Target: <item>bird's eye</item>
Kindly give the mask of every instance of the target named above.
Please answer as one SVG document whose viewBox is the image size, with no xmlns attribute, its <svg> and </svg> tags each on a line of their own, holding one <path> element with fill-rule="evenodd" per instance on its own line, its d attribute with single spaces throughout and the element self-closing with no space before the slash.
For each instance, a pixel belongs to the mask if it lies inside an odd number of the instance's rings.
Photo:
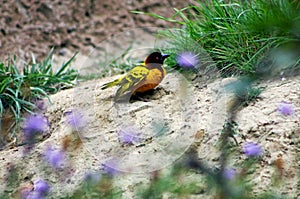
<svg viewBox="0 0 300 199">
<path fill-rule="evenodd" d="M 160 57 L 156 57 L 156 60 L 160 59 L 158 58 Z"/>
</svg>

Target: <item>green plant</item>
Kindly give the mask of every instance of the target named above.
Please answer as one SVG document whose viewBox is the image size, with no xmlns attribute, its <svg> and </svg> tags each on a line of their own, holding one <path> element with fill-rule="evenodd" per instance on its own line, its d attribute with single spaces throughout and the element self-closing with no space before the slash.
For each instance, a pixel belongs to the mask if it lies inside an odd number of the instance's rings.
<svg viewBox="0 0 300 199">
<path fill-rule="evenodd" d="M 206 188 L 203 184 L 204 179 L 200 177 L 193 179 L 189 178 L 194 172 L 189 171 L 180 165 L 179 164 L 169 168 L 168 172 L 164 173 L 160 171 L 153 172 L 153 176 L 149 185 L 145 187 L 140 187 L 140 189 L 137 193 L 138 198 L 163 198 L 164 194 L 168 193 L 172 198 L 183 198 L 187 197 L 192 194 L 196 194 L 200 189 L 204 189 Z M 199 186 L 200 183 L 203 186 Z"/>
<path fill-rule="evenodd" d="M 44 60 L 40 62 L 36 61 L 34 56 L 32 54 L 32 59 L 31 63 L 27 63 L 21 71 L 17 63 L 16 55 L 6 64 L 0 61 L 0 111 L 1 121 L 5 118 L 6 114 L 11 114 L 14 121 L 10 122 L 14 128 L 20 123 L 23 113 L 27 112 L 31 113 L 36 106 L 33 102 L 33 100 L 48 98 L 48 94 L 52 94 L 57 92 L 62 89 L 70 87 L 74 85 L 74 81 L 78 75 L 76 70 L 68 69 L 72 60 L 76 57 L 74 56 L 60 67 L 57 71 L 53 72 L 53 48 Z M 15 132 L 12 127 L 7 130 L 12 138 Z"/>
<path fill-rule="evenodd" d="M 214 0 L 210 1 L 198 1 L 196 5 L 191 5 L 182 9 L 174 9 L 175 13 L 171 18 L 166 18 L 153 13 L 146 13 L 138 11 L 133 11 L 134 13 L 145 14 L 161 19 L 181 25 L 183 28 L 170 30 L 170 28 L 159 33 L 165 37 L 170 39 L 169 45 L 167 49 L 175 54 L 179 51 L 186 50 L 201 54 L 201 48 L 207 52 L 216 64 L 223 76 L 229 76 L 235 74 L 251 74 L 255 73 L 257 64 L 269 49 L 278 47 L 284 44 L 291 43 L 300 42 L 299 31 L 300 27 L 299 4 L 297 1 L 286 0 L 256 1 L 223 1 Z M 296 58 L 299 66 L 299 53 Z M 202 55 L 199 59 L 203 59 Z"/>
</svg>

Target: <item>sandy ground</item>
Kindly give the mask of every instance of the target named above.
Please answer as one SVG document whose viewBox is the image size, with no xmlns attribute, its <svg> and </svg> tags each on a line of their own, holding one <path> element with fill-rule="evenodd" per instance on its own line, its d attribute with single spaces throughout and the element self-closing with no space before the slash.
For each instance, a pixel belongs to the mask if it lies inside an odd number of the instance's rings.
<svg viewBox="0 0 300 199">
<path fill-rule="evenodd" d="M 73 190 L 88 171 L 93 171 L 101 170 L 101 165 L 113 159 L 115 168 L 123 172 L 123 174 L 115 178 L 115 185 L 123 190 L 123 198 L 132 198 L 137 186 L 149 182 L 151 172 L 167 168 L 180 158 L 195 141 L 195 135 L 197 131 L 202 131 L 201 143 L 197 149 L 199 158 L 212 166 L 218 166 L 219 154 L 217 144 L 226 114 L 226 105 L 231 96 L 224 92 L 224 85 L 232 80 L 217 80 L 201 88 L 193 87 L 181 74 L 170 73 L 161 84 L 151 95 L 147 96 L 148 101 L 133 101 L 121 104 L 114 103 L 113 98 L 116 88 L 102 90 L 98 87 L 115 77 L 85 82 L 80 84 L 76 88 L 63 91 L 51 96 L 52 105 L 49 104 L 45 114 L 48 118 L 51 125 L 50 131 L 51 135 L 48 139 L 38 144 L 34 150 L 29 155 L 22 157 L 24 148 L 20 147 L 6 151 L 1 151 L 0 171 L 2 176 L 0 190 L 6 189 L 4 180 L 7 175 L 6 167 L 10 163 L 17 164 L 22 171 L 19 179 L 24 182 L 41 178 L 48 180 L 52 187 L 51 197 L 56 198 Z M 276 174 L 275 161 L 281 157 L 283 161 L 283 169 L 282 180 L 274 191 L 291 198 L 297 197 L 299 190 L 297 174 L 299 167 L 299 135 L 300 131 L 299 114 L 300 97 L 299 78 L 294 78 L 283 81 L 274 81 L 261 84 L 266 87 L 262 93 L 260 99 L 241 110 L 237 118 L 238 128 L 237 139 L 240 147 L 247 141 L 259 142 L 265 152 L 253 176 L 256 191 L 266 191 L 275 187 L 271 178 Z M 76 142 L 72 142 L 73 147 L 68 154 L 67 169 L 55 172 L 46 166 L 42 155 L 45 148 L 50 145 L 60 149 L 66 136 L 72 133 L 72 129 L 66 124 L 66 114 L 75 110 L 82 114 L 86 125 L 79 132 L 83 145 L 76 149 Z M 132 145 L 125 145 L 121 143 L 117 133 L 121 130 L 133 131 L 133 128 L 140 140 Z M 297 114 L 289 117 L 280 115 L 276 110 L 279 102 L 284 100 L 294 104 Z M 239 149 L 230 159 L 233 166 L 237 166 L 245 157 Z M 207 193 L 205 192 L 194 196 L 197 198 L 208 197 Z M 13 193 L 16 190 L 5 190 Z"/>
</svg>

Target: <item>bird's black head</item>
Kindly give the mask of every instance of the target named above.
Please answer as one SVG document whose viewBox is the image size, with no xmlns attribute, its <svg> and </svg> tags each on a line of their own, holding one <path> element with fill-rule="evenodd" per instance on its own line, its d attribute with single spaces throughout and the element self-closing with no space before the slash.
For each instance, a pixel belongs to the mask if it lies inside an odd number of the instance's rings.
<svg viewBox="0 0 300 199">
<path fill-rule="evenodd" d="M 158 64 L 162 65 L 164 61 L 168 56 L 169 58 L 169 55 L 167 54 L 163 54 L 159 52 L 154 52 L 152 53 L 146 58 L 145 63 L 146 65 L 153 64 Z"/>
</svg>

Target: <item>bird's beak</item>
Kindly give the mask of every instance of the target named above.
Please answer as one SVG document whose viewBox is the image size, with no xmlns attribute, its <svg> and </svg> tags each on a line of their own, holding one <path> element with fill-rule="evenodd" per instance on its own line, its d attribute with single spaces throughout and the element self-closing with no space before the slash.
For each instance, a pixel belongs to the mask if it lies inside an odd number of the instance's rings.
<svg viewBox="0 0 300 199">
<path fill-rule="evenodd" d="M 162 54 L 162 56 L 163 60 L 170 56 L 169 54 Z"/>
</svg>

